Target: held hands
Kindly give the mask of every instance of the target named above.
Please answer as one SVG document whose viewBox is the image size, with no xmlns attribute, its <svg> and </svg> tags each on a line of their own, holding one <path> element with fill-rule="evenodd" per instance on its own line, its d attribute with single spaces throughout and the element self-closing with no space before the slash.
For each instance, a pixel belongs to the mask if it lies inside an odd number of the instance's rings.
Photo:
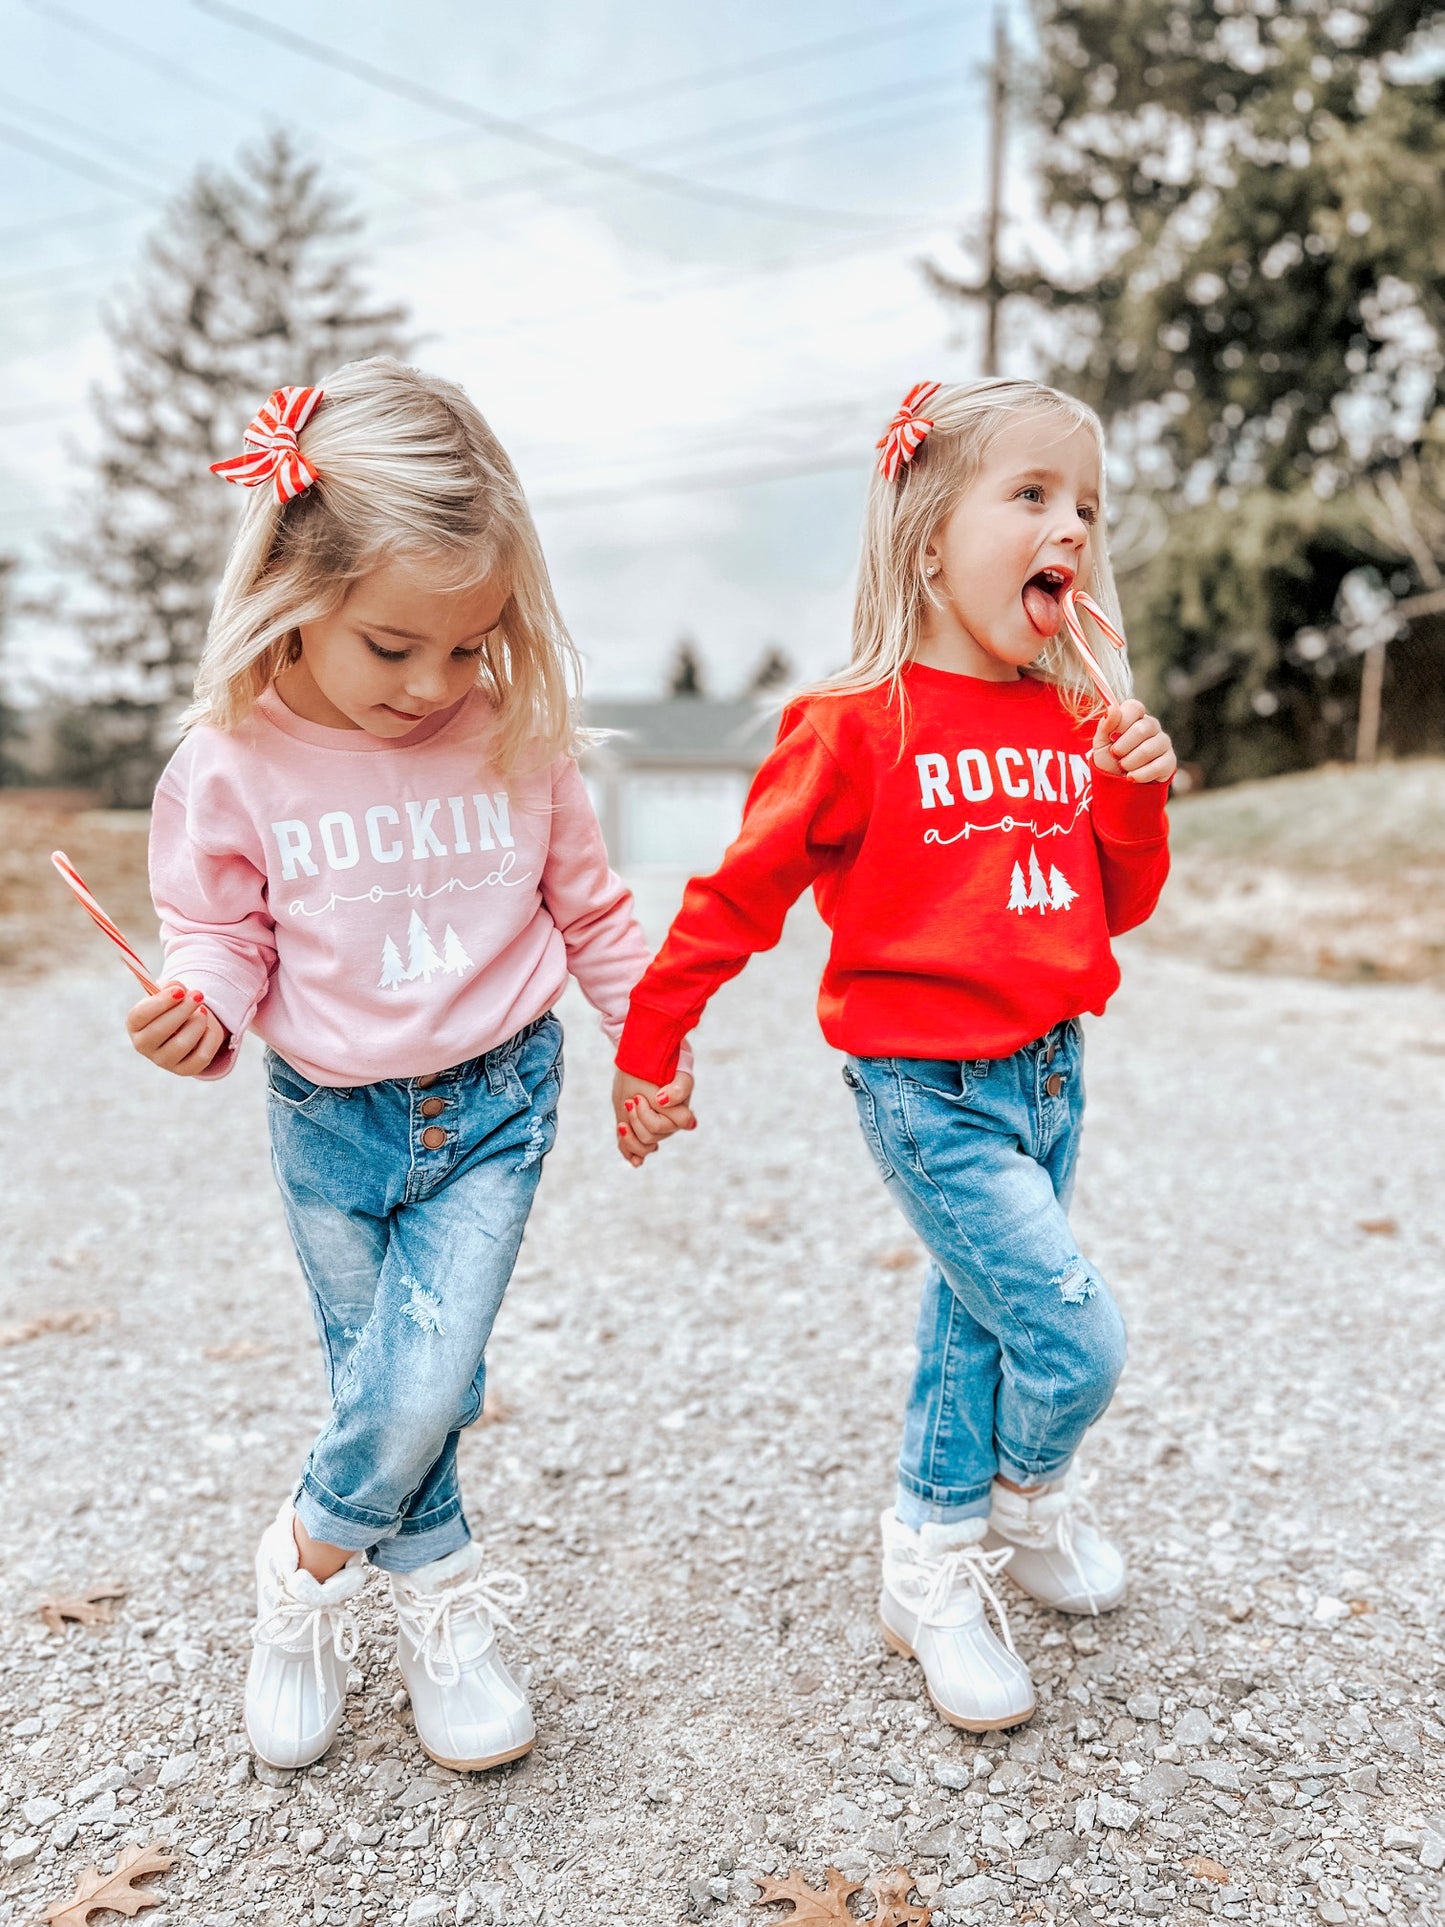
<svg viewBox="0 0 1445 1927">
<path fill-rule="evenodd" d="M 136 1051 L 159 1067 L 182 1077 L 193 1077 L 206 1070 L 229 1039 L 221 1023 L 204 1007 L 201 991 L 189 992 L 179 984 L 166 984 L 157 994 L 145 997 L 127 1012 L 126 1027 Z"/>
<path fill-rule="evenodd" d="M 1143 703 L 1133 698 L 1110 707 L 1099 721 L 1091 751 L 1093 763 L 1102 773 L 1125 776 L 1135 783 L 1169 782 L 1177 771 L 1177 760 L 1171 741 L 1156 719 L 1146 713 Z"/>
<path fill-rule="evenodd" d="M 660 1087 L 617 1070 L 614 1077 L 612 1098 L 617 1125 L 619 1151 L 633 1168 L 638 1168 L 663 1140 L 680 1130 L 696 1129 L 696 1121 L 689 1104 L 695 1080 L 681 1071 L 666 1085 Z"/>
</svg>

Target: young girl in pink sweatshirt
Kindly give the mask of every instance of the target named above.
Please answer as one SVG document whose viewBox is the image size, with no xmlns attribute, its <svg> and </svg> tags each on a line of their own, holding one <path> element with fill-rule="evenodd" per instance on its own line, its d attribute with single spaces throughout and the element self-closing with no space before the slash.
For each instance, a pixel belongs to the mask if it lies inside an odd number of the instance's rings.
<svg viewBox="0 0 1445 1927">
<path fill-rule="evenodd" d="M 261 1540 L 245 1725 L 259 1757 L 287 1769 L 318 1759 L 340 1726 L 356 1630 L 348 1609 L 373 1565 L 388 1572 L 399 1622 L 398 1655 L 422 1746 L 443 1765 L 475 1770 L 520 1756 L 535 1739 L 529 1704 L 497 1651 L 494 1626 L 526 1591 L 519 1577 L 486 1569 L 464 1516 L 456 1468 L 458 1435 L 483 1409 L 484 1353 L 556 1127 L 563 1035 L 552 1008 L 572 973 L 615 1040 L 649 951 L 607 853 L 574 758 L 576 661 L 512 464 L 461 390 L 384 358 L 349 364 L 318 388 L 277 390 L 246 432 L 246 452 L 216 471 L 252 489 L 219 593 L 184 738 L 156 790 L 151 847 L 152 890 L 163 927 L 167 982 L 126 1020 L 137 1051 L 178 1076 L 226 1075 L 248 1029 L 264 1039 L 272 1160 L 326 1360 L 333 1408 L 296 1486 Z M 690 1119 L 686 1071 L 667 1089 L 631 1083 L 617 1093 L 619 1147 L 633 1164 Z"/>
</svg>

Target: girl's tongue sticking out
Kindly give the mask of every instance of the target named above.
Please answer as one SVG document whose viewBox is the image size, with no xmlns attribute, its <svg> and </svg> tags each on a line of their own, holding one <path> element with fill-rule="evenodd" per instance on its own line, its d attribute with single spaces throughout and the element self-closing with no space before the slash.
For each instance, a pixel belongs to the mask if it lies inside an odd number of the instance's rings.
<svg viewBox="0 0 1445 1927">
<path fill-rule="evenodd" d="M 1057 634 L 1063 620 L 1061 597 L 1068 581 L 1061 571 L 1047 569 L 1038 572 L 1025 583 L 1021 596 L 1029 620 L 1038 633 L 1048 639 Z"/>
</svg>

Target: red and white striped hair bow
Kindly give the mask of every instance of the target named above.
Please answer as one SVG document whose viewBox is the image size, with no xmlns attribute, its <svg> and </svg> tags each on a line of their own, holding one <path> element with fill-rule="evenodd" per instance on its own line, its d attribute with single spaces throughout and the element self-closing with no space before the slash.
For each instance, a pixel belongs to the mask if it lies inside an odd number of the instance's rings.
<svg viewBox="0 0 1445 1927">
<path fill-rule="evenodd" d="M 284 505 L 318 480 L 317 471 L 299 450 L 298 436 L 324 395 L 319 388 L 288 386 L 274 391 L 244 432 L 243 443 L 249 452 L 211 465 L 211 472 L 229 482 L 250 488 L 274 479 L 277 498 Z"/>
<path fill-rule="evenodd" d="M 909 391 L 884 435 L 876 445 L 882 452 L 878 464 L 879 472 L 890 482 L 894 480 L 901 466 L 909 463 L 933 426 L 932 420 L 921 417 L 917 411 L 926 406 L 939 391 L 941 385 L 936 382 L 919 382 Z"/>
</svg>

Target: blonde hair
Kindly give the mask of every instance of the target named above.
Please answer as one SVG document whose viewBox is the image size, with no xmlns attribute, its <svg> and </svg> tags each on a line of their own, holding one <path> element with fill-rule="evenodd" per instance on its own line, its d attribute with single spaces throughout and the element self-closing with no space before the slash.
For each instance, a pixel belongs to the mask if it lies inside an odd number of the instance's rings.
<svg viewBox="0 0 1445 1927">
<path fill-rule="evenodd" d="M 1009 378 L 993 378 L 944 387 L 918 411 L 934 425 L 912 458 L 890 482 L 875 467 L 866 503 L 862 555 L 854 610 L 852 654 L 849 667 L 815 686 L 815 693 L 858 692 L 889 684 L 891 698 L 902 702 L 901 675 L 916 653 L 925 609 L 943 602 L 925 574 L 927 545 L 978 473 L 998 437 L 1023 421 L 1055 418 L 1063 435 L 1082 426 L 1094 436 L 1100 452 L 1100 516 L 1090 536 L 1090 593 L 1118 628 L 1122 625 L 1104 528 L 1102 426 L 1096 414 L 1083 403 L 1039 382 Z M 1025 672 L 1057 686 L 1071 710 L 1082 716 L 1099 698 L 1063 626 Z M 1119 701 L 1131 686 L 1127 658 L 1103 641 L 1094 651 Z"/>
<path fill-rule="evenodd" d="M 346 364 L 320 383 L 324 398 L 300 434 L 299 443 L 319 479 L 284 506 L 269 483 L 250 490 L 221 582 L 183 729 L 204 722 L 228 729 L 241 722 L 295 651 L 299 625 L 333 614 L 360 577 L 393 560 L 418 561 L 437 572 L 438 587 L 464 589 L 500 573 L 509 587 L 500 625 L 485 641 L 478 680 L 497 708 L 494 753 L 503 769 L 513 768 L 528 744 L 546 761 L 575 745 L 580 661 L 556 603 L 537 534 L 514 467 L 481 414 L 459 387 L 383 356 Z"/>
</svg>

